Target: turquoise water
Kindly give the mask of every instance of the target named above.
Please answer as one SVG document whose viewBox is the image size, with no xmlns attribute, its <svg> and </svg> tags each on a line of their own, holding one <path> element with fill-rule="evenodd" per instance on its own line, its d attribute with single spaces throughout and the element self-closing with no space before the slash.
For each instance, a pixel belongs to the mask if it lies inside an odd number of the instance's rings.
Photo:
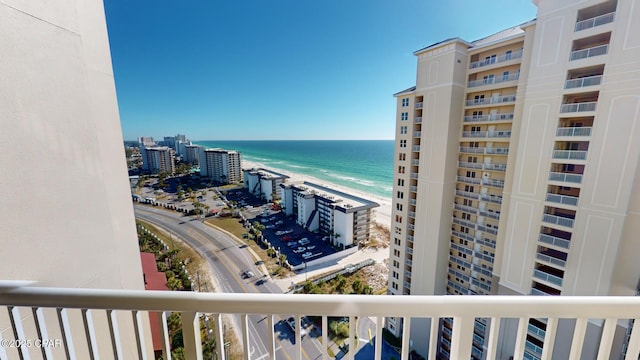
<svg viewBox="0 0 640 360">
<path fill-rule="evenodd" d="M 268 167 L 280 169 L 286 172 L 296 173 L 311 176 L 332 183 L 371 194 L 387 198 L 391 197 L 393 183 L 393 170 L 394 140 L 306 140 L 302 141 L 292 140 L 285 141 L 198 141 L 193 143 L 209 147 L 218 147 L 241 152 L 243 159 L 261 163 Z"/>
</svg>

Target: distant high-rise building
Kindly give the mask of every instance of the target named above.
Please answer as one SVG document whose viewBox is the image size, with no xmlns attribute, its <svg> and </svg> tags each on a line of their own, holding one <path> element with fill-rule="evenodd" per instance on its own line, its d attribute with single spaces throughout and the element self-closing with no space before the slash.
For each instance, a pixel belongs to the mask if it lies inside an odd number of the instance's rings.
<svg viewBox="0 0 640 360">
<path fill-rule="evenodd" d="M 172 151 L 169 147 L 166 147 L 141 147 L 141 152 L 143 163 L 142 169 L 154 173 L 164 173 L 173 174 L 175 171 L 175 166 Z"/>
<path fill-rule="evenodd" d="M 282 195 L 283 189 L 279 186 L 284 183 L 289 176 L 266 169 L 258 168 L 243 170 L 244 186 L 249 192 L 259 197 L 263 197 L 268 201 L 274 201 L 274 196 L 277 198 L 282 199 Z"/>
<path fill-rule="evenodd" d="M 197 145 L 186 145 L 185 148 L 185 153 L 183 159 L 184 162 L 189 163 L 193 165 L 199 165 L 199 150 L 201 146 Z"/>
<path fill-rule="evenodd" d="M 242 182 L 241 161 L 241 154 L 236 151 L 220 149 L 207 149 L 203 147 L 199 147 L 199 153 L 200 175 L 208 178 L 220 183 L 233 183 Z"/>
<path fill-rule="evenodd" d="M 143 147 L 146 146 L 155 146 L 156 144 L 153 138 L 154 137 L 140 137 L 138 140 L 139 145 Z"/>
<path fill-rule="evenodd" d="M 640 269 L 633 257 L 640 249 L 640 166 L 640 71 L 640 9 L 634 1 L 562 1 L 536 0 L 538 19 L 470 43 L 454 37 L 416 51 L 417 61 L 416 85 L 397 94 L 395 166 L 388 293 L 396 295 L 470 294 L 541 295 L 635 295 Z M 529 319 L 524 359 L 539 359 L 546 334 L 546 319 Z M 552 358 L 569 358 L 572 331 L 563 331 L 569 324 L 560 320 Z M 473 344 L 473 358 L 482 359 L 489 329 L 486 320 L 477 318 Z M 414 349 L 426 355 L 425 333 L 430 325 L 416 318 L 409 331 Z M 594 340 L 603 333 L 602 322 L 588 321 L 583 356 L 595 358 Z M 451 322 L 439 323 L 440 355 L 448 356 L 451 337 Z M 513 350 L 514 324 L 505 323 L 500 336 L 500 348 Z M 620 357 L 626 324 L 619 324 L 611 359 Z M 400 336 L 403 323 L 390 318 L 386 328 Z"/>
</svg>

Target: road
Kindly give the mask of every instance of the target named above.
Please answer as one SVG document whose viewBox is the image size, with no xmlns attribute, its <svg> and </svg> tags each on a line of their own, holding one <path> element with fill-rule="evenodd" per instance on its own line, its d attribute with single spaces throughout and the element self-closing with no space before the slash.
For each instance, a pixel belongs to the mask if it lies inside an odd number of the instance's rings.
<svg viewBox="0 0 640 360">
<path fill-rule="evenodd" d="M 169 232 L 187 243 L 202 255 L 208 262 L 218 287 L 216 290 L 220 292 L 239 293 L 282 293 L 281 289 L 269 280 L 260 285 L 256 284 L 263 274 L 259 270 L 251 253 L 235 240 L 224 232 L 212 228 L 192 217 L 187 217 L 180 213 L 142 205 L 134 204 L 135 217 L 155 225 Z M 276 332 L 276 355 L 278 359 L 296 359 L 296 349 L 292 333 L 285 323 L 276 317 L 274 329 L 270 329 L 264 315 L 249 315 L 248 320 L 250 351 L 250 359 L 269 359 L 269 343 L 270 333 Z M 315 338 L 308 336 L 301 341 L 302 360 L 322 359 L 322 344 Z M 241 335 L 240 316 L 233 316 L 233 326 L 238 338 L 242 339 Z M 242 272 L 246 270 L 250 270 L 256 275 L 249 279 L 242 279 Z"/>
</svg>

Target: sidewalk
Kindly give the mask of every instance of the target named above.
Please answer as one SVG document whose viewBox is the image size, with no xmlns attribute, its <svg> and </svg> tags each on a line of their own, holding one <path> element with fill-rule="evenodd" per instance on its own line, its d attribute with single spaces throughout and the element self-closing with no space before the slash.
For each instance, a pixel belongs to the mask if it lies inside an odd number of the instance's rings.
<svg viewBox="0 0 640 360">
<path fill-rule="evenodd" d="M 273 279 L 273 282 L 281 288 L 284 293 L 288 292 L 293 284 L 303 283 L 307 279 L 334 271 L 343 269 L 346 265 L 355 264 L 368 259 L 372 259 L 378 263 L 382 263 L 389 255 L 389 248 L 372 249 L 370 248 L 366 248 L 339 260 L 336 264 L 328 266 L 319 265 L 310 267 L 305 271 L 299 271 L 296 275 L 282 279 Z"/>
</svg>

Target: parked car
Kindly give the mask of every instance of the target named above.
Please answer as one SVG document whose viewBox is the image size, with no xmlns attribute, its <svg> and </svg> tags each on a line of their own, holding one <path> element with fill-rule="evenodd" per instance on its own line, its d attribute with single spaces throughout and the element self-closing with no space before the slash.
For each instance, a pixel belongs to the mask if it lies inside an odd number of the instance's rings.
<svg viewBox="0 0 640 360">
<path fill-rule="evenodd" d="M 298 248 L 293 250 L 293 252 L 297 254 L 306 251 L 306 248 L 304 247 L 298 247 Z"/>
<path fill-rule="evenodd" d="M 249 270 L 245 270 L 242 275 L 244 279 L 250 278 L 254 276 L 254 273 L 253 272 Z"/>
<path fill-rule="evenodd" d="M 286 321 L 286 322 L 292 331 L 295 333 L 296 323 L 295 318 L 293 317 L 289 317 Z M 303 338 L 307 335 L 307 331 L 303 328 L 300 329 L 301 337 L 302 338 Z"/>
</svg>

